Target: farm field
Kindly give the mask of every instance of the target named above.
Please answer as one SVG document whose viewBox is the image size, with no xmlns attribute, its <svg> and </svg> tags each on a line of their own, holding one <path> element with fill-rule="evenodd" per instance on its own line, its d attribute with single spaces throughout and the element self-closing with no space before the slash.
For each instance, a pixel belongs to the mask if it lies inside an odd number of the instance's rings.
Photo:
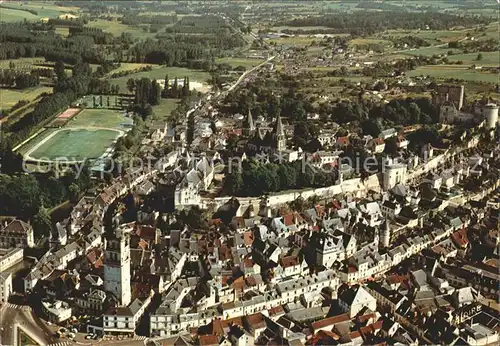
<svg viewBox="0 0 500 346">
<path fill-rule="evenodd" d="M 120 36 L 123 33 L 130 33 L 133 37 L 141 39 L 145 39 L 149 37 L 154 37 L 157 33 L 149 33 L 148 31 L 144 31 L 142 28 L 129 26 L 121 23 L 119 19 L 111 21 L 100 19 L 96 19 L 98 20 L 89 21 L 88 26 L 89 27 L 97 28 L 110 33 L 116 36 Z"/>
<path fill-rule="evenodd" d="M 216 59 L 216 62 L 220 64 L 228 64 L 232 66 L 234 68 L 239 66 L 243 66 L 246 68 L 250 68 L 255 66 L 263 62 L 264 60 L 256 58 L 236 58 L 228 57 L 226 58 L 222 58 Z"/>
<path fill-rule="evenodd" d="M 417 68 L 416 70 L 408 71 L 407 75 L 411 77 L 413 76 L 428 75 L 440 79 L 448 79 L 452 78 L 457 79 L 462 79 L 468 81 L 479 81 L 491 83 L 498 83 L 498 75 L 494 73 L 483 73 L 477 70 L 472 70 L 465 66 L 451 65 L 442 65 L 440 66 L 422 66 Z"/>
<path fill-rule="evenodd" d="M 52 93 L 53 87 L 37 86 L 39 87 L 35 87 L 21 90 L 11 89 L 0 89 L 0 109 L 8 109 L 14 105 L 21 100 L 25 100 L 30 101 L 36 98 L 44 92 L 48 93 Z"/>
<path fill-rule="evenodd" d="M 192 70 L 187 68 L 175 67 L 157 67 L 150 71 L 140 72 L 121 77 L 110 79 L 110 83 L 119 85 L 122 92 L 128 91 L 127 90 L 126 82 L 131 78 L 138 79 L 142 78 L 159 79 L 163 80 L 167 74 L 170 80 L 172 80 L 176 77 L 179 79 L 183 79 L 186 75 L 190 78 L 190 82 L 191 86 L 196 85 L 197 82 L 203 84 L 203 87 L 208 87 L 207 82 L 210 78 L 210 74 L 207 72 L 199 70 Z M 200 90 L 201 92 L 206 91 L 204 90 Z M 197 88 L 198 91 L 201 88 Z"/>
<path fill-rule="evenodd" d="M 493 52 L 481 52 L 483 58 L 479 61 L 476 60 L 479 53 L 459 54 L 453 55 L 448 57 L 450 61 L 458 61 L 460 60 L 464 62 L 464 64 L 474 64 L 482 66 L 500 66 L 500 51 Z"/>
<path fill-rule="evenodd" d="M 143 63 L 120 63 L 120 67 L 109 72 L 108 75 L 112 75 L 112 74 L 121 72 L 126 71 L 130 71 L 141 68 L 141 67 L 152 66 L 151 64 Z"/>
<path fill-rule="evenodd" d="M 317 30 L 331 30 L 331 28 L 324 26 L 311 26 L 303 27 L 285 26 L 277 26 L 269 28 L 270 31 L 277 32 L 281 32 L 284 30 L 289 30 L 293 31 L 300 30 L 308 31 Z"/>
<path fill-rule="evenodd" d="M 25 20 L 31 21 L 35 20 L 39 20 L 41 17 L 37 15 L 33 14 L 29 12 L 15 9 L 7 8 L 0 8 L 0 21 L 5 22 L 9 22 L 9 23 L 22 21 Z"/>
<path fill-rule="evenodd" d="M 314 37 L 304 36 L 293 36 L 289 37 L 276 38 L 270 39 L 266 41 L 272 44 L 288 46 L 305 46 L 310 45 L 313 41 L 317 41 L 318 39 Z"/>
<path fill-rule="evenodd" d="M 442 55 L 447 54 L 447 52 L 451 50 L 455 53 L 461 51 L 454 49 L 449 49 L 446 44 L 445 46 L 439 46 L 425 47 L 411 50 L 407 50 L 400 53 L 401 54 L 412 56 L 425 56 Z"/>
<path fill-rule="evenodd" d="M 350 46 L 355 45 L 360 45 L 375 44 L 385 45 L 389 45 L 393 44 L 389 41 L 383 39 L 373 38 L 357 38 L 349 41 L 349 44 Z"/>
<path fill-rule="evenodd" d="M 9 2 L 4 4 L 9 8 L 18 9 L 24 9 L 33 10 L 38 12 L 38 17 L 42 18 L 45 17 L 54 18 L 64 13 L 73 12 L 77 12 L 80 8 L 72 6 L 70 7 L 63 6 L 59 6 L 54 3 L 48 2 L 21 2 L 23 3 L 15 2 Z"/>
</svg>

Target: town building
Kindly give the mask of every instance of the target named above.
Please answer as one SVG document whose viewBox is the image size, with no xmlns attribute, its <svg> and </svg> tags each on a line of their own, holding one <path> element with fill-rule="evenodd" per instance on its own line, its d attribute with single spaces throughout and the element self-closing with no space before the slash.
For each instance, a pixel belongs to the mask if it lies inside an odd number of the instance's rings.
<svg viewBox="0 0 500 346">
<path fill-rule="evenodd" d="M 2 248 L 19 247 L 23 248 L 28 247 L 34 247 L 35 244 L 34 239 L 34 234 L 33 229 L 31 225 L 19 219 L 15 219 L 9 223 L 6 223 L 3 228 L 0 225 L 0 247 Z"/>
</svg>

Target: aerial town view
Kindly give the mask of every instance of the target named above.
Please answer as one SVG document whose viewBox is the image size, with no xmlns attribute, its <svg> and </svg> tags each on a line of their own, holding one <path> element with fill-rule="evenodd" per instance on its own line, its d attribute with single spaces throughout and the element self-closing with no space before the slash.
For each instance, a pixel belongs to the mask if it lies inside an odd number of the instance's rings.
<svg viewBox="0 0 500 346">
<path fill-rule="evenodd" d="M 500 0 L 203 0 L 199 1 L 69 0 L 0 0 L 0 346 L 106 346 L 395 345 L 500 345 Z"/>
</svg>

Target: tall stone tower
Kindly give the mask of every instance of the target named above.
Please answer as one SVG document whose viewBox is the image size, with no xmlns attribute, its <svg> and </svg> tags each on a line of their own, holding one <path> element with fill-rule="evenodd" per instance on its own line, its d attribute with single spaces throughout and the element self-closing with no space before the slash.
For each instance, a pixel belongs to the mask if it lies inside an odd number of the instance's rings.
<svg viewBox="0 0 500 346">
<path fill-rule="evenodd" d="M 114 294 L 117 298 L 121 306 L 127 306 L 131 301 L 131 286 L 130 282 L 131 278 L 131 273 L 130 269 L 131 265 L 130 252 L 130 234 L 126 227 L 120 227 L 114 232 L 116 233 L 106 239 L 106 245 L 104 257 L 104 289 Z"/>
<path fill-rule="evenodd" d="M 382 247 L 386 248 L 389 247 L 390 243 L 391 235 L 391 230 L 390 225 L 388 220 L 386 220 L 382 227 L 382 224 L 381 227 L 381 236 L 380 240 Z"/>
<path fill-rule="evenodd" d="M 282 151 L 286 149 L 286 137 L 280 115 L 278 115 L 273 133 L 275 141 L 275 146 L 277 151 Z"/>
</svg>

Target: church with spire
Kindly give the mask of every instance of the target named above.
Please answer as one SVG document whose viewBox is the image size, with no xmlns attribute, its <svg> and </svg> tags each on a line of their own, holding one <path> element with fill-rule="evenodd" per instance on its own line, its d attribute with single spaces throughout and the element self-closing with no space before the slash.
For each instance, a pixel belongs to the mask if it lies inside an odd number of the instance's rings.
<svg viewBox="0 0 500 346">
<path fill-rule="evenodd" d="M 252 151 L 256 152 L 275 153 L 286 151 L 287 147 L 287 141 L 285 132 L 281 117 L 279 114 L 271 131 L 267 130 L 263 130 L 260 126 L 255 126 L 250 110 L 243 124 L 243 133 L 248 137 L 247 148 Z"/>
</svg>

